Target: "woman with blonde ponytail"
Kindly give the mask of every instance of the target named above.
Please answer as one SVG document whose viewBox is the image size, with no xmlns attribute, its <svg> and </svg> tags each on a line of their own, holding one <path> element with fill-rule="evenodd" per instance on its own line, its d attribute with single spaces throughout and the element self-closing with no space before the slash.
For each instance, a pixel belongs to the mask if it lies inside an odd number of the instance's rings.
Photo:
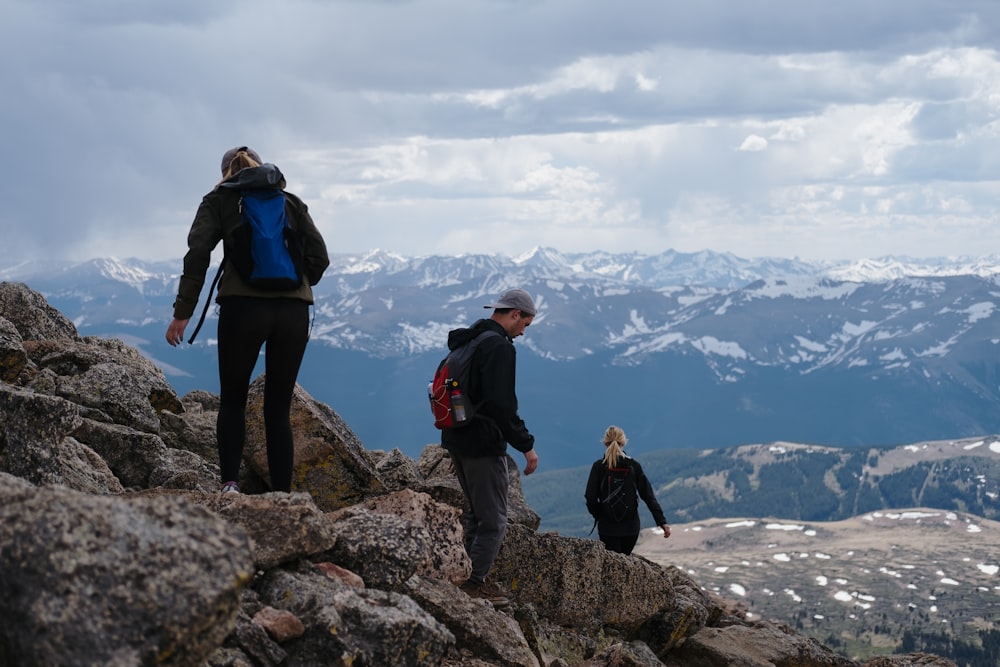
<svg viewBox="0 0 1000 667">
<path fill-rule="evenodd" d="M 624 453 L 624 448 L 628 441 L 624 431 L 618 426 L 610 425 L 603 436 L 604 456 L 596 461 L 592 466 L 585 493 L 587 509 L 594 518 L 600 540 L 608 550 L 630 555 L 637 541 L 641 527 L 638 509 L 638 498 L 643 500 L 667 539 L 670 535 L 670 529 L 650 483 L 639 462 Z"/>
</svg>

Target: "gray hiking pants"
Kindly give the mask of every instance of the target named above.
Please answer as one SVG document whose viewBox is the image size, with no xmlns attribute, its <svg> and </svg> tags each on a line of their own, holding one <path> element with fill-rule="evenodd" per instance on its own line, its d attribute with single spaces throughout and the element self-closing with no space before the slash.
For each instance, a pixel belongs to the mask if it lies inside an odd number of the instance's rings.
<svg viewBox="0 0 1000 667">
<path fill-rule="evenodd" d="M 463 518 L 465 531 L 465 547 L 472 564 L 471 581 L 478 583 L 484 582 L 499 552 L 507 528 L 509 478 L 508 479 L 507 455 L 487 457 L 465 457 L 452 453 L 455 472 L 471 508 Z"/>
</svg>

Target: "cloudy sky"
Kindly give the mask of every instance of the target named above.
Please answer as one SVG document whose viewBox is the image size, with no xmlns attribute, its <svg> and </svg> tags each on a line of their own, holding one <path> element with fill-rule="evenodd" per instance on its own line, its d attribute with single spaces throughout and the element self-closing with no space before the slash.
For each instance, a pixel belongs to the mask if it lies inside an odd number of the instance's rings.
<svg viewBox="0 0 1000 667">
<path fill-rule="evenodd" d="M 201 197 L 218 182 L 220 155 L 233 145 L 248 144 L 285 173 L 290 189 L 305 198 L 333 253 L 379 249 L 410 255 L 494 252 L 514 256 L 541 245 L 564 251 L 729 251 L 743 257 L 860 258 L 891 254 L 927 257 L 1000 253 L 1000 4 L 995 0 L 615 0 L 284 0 L 280 3 L 257 0 L 0 0 L 0 148 L 3 158 L 0 259 L 123 257 L 170 259 L 183 256 L 187 229 Z"/>
</svg>

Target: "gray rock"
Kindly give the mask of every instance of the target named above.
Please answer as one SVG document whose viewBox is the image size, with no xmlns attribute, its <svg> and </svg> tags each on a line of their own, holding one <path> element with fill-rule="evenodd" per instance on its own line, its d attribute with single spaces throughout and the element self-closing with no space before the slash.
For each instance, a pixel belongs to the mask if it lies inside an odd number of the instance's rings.
<svg viewBox="0 0 1000 667">
<path fill-rule="evenodd" d="M 20 488 L 2 485 L 0 491 L 0 642 L 6 665 L 201 665 L 232 630 L 240 601 L 240 589 L 249 582 L 252 573 L 247 535 L 210 512 L 177 498 L 128 499 L 79 493 L 59 487 Z"/>
<path fill-rule="evenodd" d="M 4 444 L 0 449 L 5 452 L 0 468 L 37 485 L 59 484 L 81 491 L 97 494 L 120 493 L 123 489 L 121 484 L 102 458 L 90 448 L 70 435 L 82 422 L 77 406 L 63 399 L 22 390 L 0 383 L 0 441 Z"/>
<path fill-rule="evenodd" d="M 249 535 L 255 568 L 265 570 L 320 554 L 330 549 L 337 540 L 335 527 L 307 494 L 297 493 L 269 493 L 260 495 L 226 494 L 213 493 L 209 494 L 189 494 L 189 498 L 243 529 Z"/>
<path fill-rule="evenodd" d="M 715 627 L 706 627 L 687 639 L 677 648 L 661 658 L 667 667 L 691 667 L 697 665 L 728 667 L 773 667 L 777 665 L 787 665 L 797 667 L 855 667 L 857 663 L 837 654 L 814 639 L 795 634 L 787 628 L 764 622 Z"/>
<path fill-rule="evenodd" d="M 674 603 L 675 595 L 671 578 L 663 568 L 644 559 L 606 551 L 601 543 L 593 540 L 560 537 L 553 534 L 540 534 L 518 525 L 510 525 L 499 555 L 490 576 L 493 580 L 507 582 L 518 604 L 530 603 L 540 615 L 559 625 L 596 630 L 607 627 L 631 638 L 646 620 Z"/>
<path fill-rule="evenodd" d="M 149 477 L 149 486 L 210 492 L 218 490 L 220 475 L 218 465 L 210 463 L 196 454 L 185 450 L 174 449 L 167 447 L 164 456 L 151 471 Z"/>
<path fill-rule="evenodd" d="M 6 382 L 13 383 L 29 363 L 29 359 L 24 347 L 22 339 L 15 325 L 5 318 L 0 317 L 0 380 Z"/>
<path fill-rule="evenodd" d="M 216 466 L 219 462 L 216 435 L 216 426 L 218 414 L 217 399 L 213 410 L 200 401 L 192 401 L 189 393 L 181 400 L 183 408 L 179 414 L 166 410 L 159 413 L 160 423 L 159 435 L 168 447 L 192 452 Z"/>
<path fill-rule="evenodd" d="M 323 557 L 360 575 L 367 586 L 387 590 L 393 590 L 410 577 L 424 564 L 434 546 L 428 532 L 423 526 L 402 517 L 374 512 L 356 506 L 329 514 L 337 542 Z"/>
<path fill-rule="evenodd" d="M 125 425 L 106 423 L 89 419 L 81 419 L 79 424 L 73 431 L 74 436 L 99 454 L 126 488 L 150 488 L 150 476 L 154 470 L 167 464 L 167 447 L 157 435 Z"/>
<path fill-rule="evenodd" d="M 414 577 L 406 582 L 405 591 L 425 609 L 447 626 L 456 639 L 458 651 L 464 651 L 483 659 L 488 664 L 509 667 L 537 667 L 539 663 L 516 621 L 509 616 L 496 610 L 485 600 L 471 598 L 451 584 L 421 577 Z"/>
<path fill-rule="evenodd" d="M 423 481 L 423 477 L 416 463 L 396 447 L 387 454 L 377 455 L 372 451 L 372 457 L 375 461 L 375 468 L 380 478 L 389 490 L 395 491 L 419 488 Z"/>
<path fill-rule="evenodd" d="M 54 308 L 50 306 L 43 296 L 22 283 L 0 282 L 0 316 L 11 322 L 19 333 L 22 340 L 29 341 L 41 341 L 79 338 L 79 333 L 71 321 Z"/>
<path fill-rule="evenodd" d="M 288 610 L 303 620 L 306 629 L 302 637 L 288 641 L 281 647 L 288 653 L 290 665 L 315 665 L 338 664 L 351 665 L 438 666 L 456 640 L 449 630 L 407 596 L 391 592 L 354 588 L 316 571 L 303 571 L 272 570 L 266 574 L 257 587 L 264 602 L 275 608 Z"/>
<path fill-rule="evenodd" d="M 405 489 L 398 492 L 367 501 L 357 506 L 379 513 L 403 518 L 425 528 L 430 541 L 430 547 L 425 553 L 424 559 L 417 565 L 416 574 L 445 581 L 462 583 L 471 575 L 471 562 L 465 549 L 463 531 L 460 520 L 461 510 L 438 502 L 425 493 Z"/>
<path fill-rule="evenodd" d="M 603 650 L 592 658 L 583 663 L 578 667 L 665 667 L 652 650 L 642 642 L 616 643 Z"/>
<path fill-rule="evenodd" d="M 35 361 L 39 367 L 53 370 L 59 376 L 55 393 L 82 406 L 94 409 L 116 423 L 124 424 L 145 432 L 157 433 L 160 427 L 158 411 L 166 409 L 176 412 L 181 410 L 182 406 L 160 369 L 144 358 L 136 350 L 119 341 L 89 337 L 80 342 L 65 342 Z"/>
<path fill-rule="evenodd" d="M 247 614 L 241 612 L 238 617 L 234 634 L 236 642 L 245 654 L 252 657 L 255 665 L 262 667 L 276 667 L 287 660 L 287 653 L 274 641 L 269 637 L 264 629 L 253 621 Z"/>
<path fill-rule="evenodd" d="M 294 466 L 292 490 L 309 492 L 323 511 L 330 511 L 350 506 L 374 496 L 384 494 L 387 490 L 377 473 L 372 460 L 358 438 L 331 408 L 315 401 L 304 389 L 297 385 L 292 396 L 291 420 L 294 437 Z M 265 480 L 269 479 L 267 461 L 263 409 L 264 375 L 251 382 L 248 399 L 246 441 L 244 456 L 256 475 Z"/>
</svg>

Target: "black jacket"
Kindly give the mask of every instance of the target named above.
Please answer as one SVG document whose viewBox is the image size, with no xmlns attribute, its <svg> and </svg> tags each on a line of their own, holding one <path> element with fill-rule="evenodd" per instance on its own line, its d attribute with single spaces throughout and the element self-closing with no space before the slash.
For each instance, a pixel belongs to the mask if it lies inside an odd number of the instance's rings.
<svg viewBox="0 0 1000 667">
<path fill-rule="evenodd" d="M 453 350 L 467 343 L 486 330 L 496 331 L 500 336 L 488 336 L 481 340 L 473 356 L 469 384 L 468 397 L 477 407 L 476 418 L 466 427 L 442 430 L 441 443 L 444 448 L 460 455 L 472 457 L 505 455 L 507 443 L 523 453 L 533 449 L 534 439 L 518 414 L 518 404 L 515 392 L 516 352 L 513 342 L 500 324 L 490 319 L 481 319 L 468 328 L 455 329 L 449 332 L 448 349 Z"/>
<path fill-rule="evenodd" d="M 638 535 L 641 527 L 637 502 L 634 511 L 621 522 L 616 522 L 603 512 L 600 495 L 600 485 L 606 469 L 603 457 L 593 463 L 587 484 L 585 495 L 587 509 L 597 522 L 598 534 L 604 536 L 625 536 Z M 645 502 L 658 527 L 667 523 L 664 513 L 656 498 L 652 487 L 639 462 L 623 454 L 623 459 L 619 460 L 618 466 L 631 465 L 634 476 L 635 486 L 639 496 Z"/>
</svg>

